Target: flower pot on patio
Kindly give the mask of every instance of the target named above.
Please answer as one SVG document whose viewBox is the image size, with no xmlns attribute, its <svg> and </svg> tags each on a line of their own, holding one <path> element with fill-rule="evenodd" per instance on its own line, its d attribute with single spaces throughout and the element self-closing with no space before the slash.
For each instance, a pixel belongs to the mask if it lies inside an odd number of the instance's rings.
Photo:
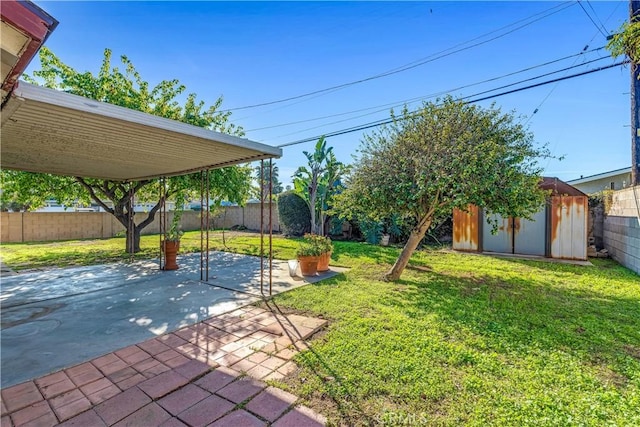
<svg viewBox="0 0 640 427">
<path fill-rule="evenodd" d="M 332 252 L 331 251 L 323 253 L 319 257 L 319 259 L 317 269 L 318 272 L 324 272 L 329 270 L 329 265 Z"/>
<path fill-rule="evenodd" d="M 300 267 L 302 276 L 312 276 L 317 274 L 318 266 L 319 256 L 311 255 L 305 256 L 298 256 L 298 260 Z"/>
<path fill-rule="evenodd" d="M 177 270 L 179 267 L 177 263 L 177 253 L 179 249 L 180 241 L 166 240 L 163 243 L 163 249 L 165 256 L 165 263 L 162 270 Z"/>
<path fill-rule="evenodd" d="M 314 234 L 305 234 L 296 253 L 300 266 L 302 275 L 305 276 L 315 275 L 319 269 L 319 263 L 324 272 L 328 269 L 328 265 L 331 252 L 333 248 L 331 241 L 328 237 L 326 237 Z M 322 262 L 320 259 L 325 254 L 325 258 Z"/>
</svg>

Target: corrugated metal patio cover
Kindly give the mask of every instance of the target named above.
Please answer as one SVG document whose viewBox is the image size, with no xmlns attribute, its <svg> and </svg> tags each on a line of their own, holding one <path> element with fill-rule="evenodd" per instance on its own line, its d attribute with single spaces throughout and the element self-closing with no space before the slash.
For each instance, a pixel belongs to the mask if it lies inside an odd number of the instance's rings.
<svg viewBox="0 0 640 427">
<path fill-rule="evenodd" d="M 1 168 L 74 176 L 89 177 L 124 181 L 155 177 L 179 175 L 207 168 L 217 168 L 272 157 L 281 157 L 282 149 L 171 120 L 73 95 L 20 82 L 2 111 L 1 146 Z"/>
</svg>

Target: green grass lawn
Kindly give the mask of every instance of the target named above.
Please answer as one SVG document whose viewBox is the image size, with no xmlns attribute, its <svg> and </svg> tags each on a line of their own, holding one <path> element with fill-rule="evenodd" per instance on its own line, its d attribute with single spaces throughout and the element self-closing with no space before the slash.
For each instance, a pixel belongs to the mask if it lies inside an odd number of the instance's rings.
<svg viewBox="0 0 640 427">
<path fill-rule="evenodd" d="M 398 250 L 357 243 L 337 242 L 332 263 L 353 268 L 335 278 L 276 296 L 271 302 L 283 310 L 328 318 L 330 325 L 310 342 L 311 350 L 299 354 L 296 359 L 301 368 L 279 385 L 302 397 L 305 404 L 327 415 L 332 425 L 640 425 L 640 277 L 610 260 L 594 260 L 591 267 L 460 254 L 445 250 L 428 249 L 415 254 L 400 283 L 387 283 L 379 279 L 398 254 Z M 72 263 L 85 263 L 83 252 L 94 261 L 117 259 L 125 240 L 23 245 L 1 245 L 4 263 L 42 266 L 52 262 L 65 264 L 65 248 Z M 254 235 L 227 234 L 226 249 L 242 253 L 256 254 L 260 243 Z M 292 258 L 297 242 L 279 237 L 274 239 L 275 254 L 280 258 Z M 182 248 L 199 247 L 197 234 L 188 234 Z M 157 244 L 157 237 L 142 240 L 148 255 Z M 221 236 L 212 233 L 211 248 L 223 248 Z"/>
<path fill-rule="evenodd" d="M 91 265 L 120 261 L 127 261 L 131 259 L 131 255 L 124 252 L 126 242 L 124 236 L 119 238 L 46 242 L 20 243 L 6 243 L 0 244 L 0 256 L 5 264 L 18 271 L 26 269 Z M 260 250 L 259 240 L 254 233 L 249 233 L 228 231 L 224 233 L 215 231 L 210 233 L 210 249 L 232 251 L 252 255 L 258 255 Z M 135 254 L 134 259 L 147 259 L 159 256 L 159 235 L 147 235 L 141 237 L 141 252 Z M 180 253 L 200 252 L 200 231 L 191 231 L 184 234 L 181 240 Z M 293 257 L 298 244 L 294 241 L 274 236 L 278 244 L 274 246 L 274 257 Z M 268 250 L 267 236 L 265 236 L 265 251 Z"/>
</svg>

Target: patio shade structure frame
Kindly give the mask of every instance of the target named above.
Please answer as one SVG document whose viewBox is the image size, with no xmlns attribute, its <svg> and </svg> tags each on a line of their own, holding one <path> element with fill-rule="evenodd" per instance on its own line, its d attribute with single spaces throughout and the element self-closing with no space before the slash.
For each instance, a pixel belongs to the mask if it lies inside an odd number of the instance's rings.
<svg viewBox="0 0 640 427">
<path fill-rule="evenodd" d="M 0 145 L 0 168 L 127 182 L 154 179 L 164 180 L 168 177 L 196 173 L 201 173 L 201 199 L 202 203 L 201 238 L 201 280 L 209 281 L 209 241 L 210 217 L 208 177 L 209 170 L 260 160 L 280 158 L 283 149 L 157 116 L 55 90 L 20 82 L 3 105 L 0 117 L 2 137 Z M 162 237 L 167 225 L 166 202 L 160 209 L 161 247 L 160 268 L 163 264 Z M 265 231 L 261 226 L 261 246 Z M 261 267 L 261 286 L 264 272 Z M 261 249 L 261 259 L 265 255 Z"/>
</svg>

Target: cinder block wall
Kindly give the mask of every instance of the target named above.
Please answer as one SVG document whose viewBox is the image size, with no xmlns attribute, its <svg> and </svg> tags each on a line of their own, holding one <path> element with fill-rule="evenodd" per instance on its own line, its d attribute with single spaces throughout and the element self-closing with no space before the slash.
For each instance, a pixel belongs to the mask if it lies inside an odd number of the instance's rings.
<svg viewBox="0 0 640 427">
<path fill-rule="evenodd" d="M 626 267 L 640 274 L 640 186 L 636 186 L 613 192 L 611 207 L 609 208 L 603 224 L 604 233 L 603 238 L 604 247 L 610 252 L 611 257 Z"/>
<path fill-rule="evenodd" d="M 260 203 L 249 203 L 244 207 L 234 206 L 224 207 L 222 211 L 213 220 L 213 224 L 215 228 L 229 228 L 235 225 L 244 225 L 248 230 L 260 231 Z M 275 233 L 280 231 L 280 226 L 278 217 L 277 204 L 273 202 L 272 207 L 272 229 Z M 263 226 L 263 230 L 268 232 L 269 216 L 269 207 L 267 203 L 264 205 Z"/>
<path fill-rule="evenodd" d="M 111 214 L 104 212 L 1 212 L 0 217 L 0 241 L 6 243 L 66 240 L 92 238 L 109 238 L 124 233 L 125 227 Z M 235 225 L 243 225 L 250 230 L 260 230 L 260 204 L 248 204 L 245 208 L 236 206 L 226 207 L 223 212 L 212 218 L 214 227 L 219 228 L 223 227 L 229 228 Z M 183 231 L 199 230 L 201 221 L 199 211 L 184 211 L 181 221 Z M 155 215 L 154 221 L 143 230 L 141 234 L 158 234 L 160 229 L 159 215 Z M 280 231 L 276 204 L 274 202 L 272 214 L 273 232 Z M 264 216 L 264 230 L 268 232 L 268 206 L 265 205 Z M 136 224 L 147 218 L 147 213 L 138 212 L 136 216 Z M 167 216 L 167 228 L 173 217 L 173 212 L 169 212 Z"/>
</svg>

